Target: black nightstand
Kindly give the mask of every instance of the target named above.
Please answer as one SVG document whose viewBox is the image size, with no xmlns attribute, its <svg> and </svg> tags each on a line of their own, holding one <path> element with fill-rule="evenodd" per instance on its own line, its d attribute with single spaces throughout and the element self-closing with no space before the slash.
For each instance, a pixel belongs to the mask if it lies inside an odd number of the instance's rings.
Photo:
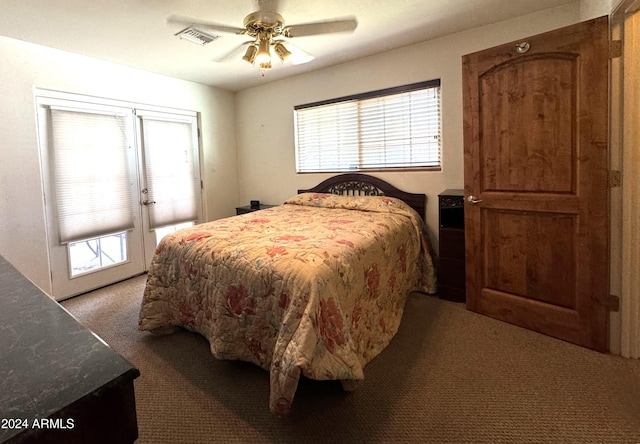
<svg viewBox="0 0 640 444">
<path fill-rule="evenodd" d="M 250 205 L 240 207 L 236 207 L 236 214 L 239 215 L 265 209 L 275 207 L 276 205 L 259 204 L 261 205 L 258 207 L 254 207 L 248 206 Z"/>
<path fill-rule="evenodd" d="M 464 218 L 464 190 L 458 189 L 448 189 L 439 194 L 439 257 L 438 274 L 439 294 L 442 299 L 458 302 L 466 302 L 465 247 Z"/>
</svg>

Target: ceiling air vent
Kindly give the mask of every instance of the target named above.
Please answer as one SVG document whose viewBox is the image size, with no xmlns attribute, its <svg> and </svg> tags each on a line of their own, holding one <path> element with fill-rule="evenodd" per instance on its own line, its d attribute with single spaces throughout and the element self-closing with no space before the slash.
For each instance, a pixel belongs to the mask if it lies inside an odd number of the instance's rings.
<svg viewBox="0 0 640 444">
<path fill-rule="evenodd" d="M 189 27 L 176 34 L 179 38 L 202 46 L 207 44 L 221 37 L 220 35 L 211 35 L 193 27 Z"/>
</svg>

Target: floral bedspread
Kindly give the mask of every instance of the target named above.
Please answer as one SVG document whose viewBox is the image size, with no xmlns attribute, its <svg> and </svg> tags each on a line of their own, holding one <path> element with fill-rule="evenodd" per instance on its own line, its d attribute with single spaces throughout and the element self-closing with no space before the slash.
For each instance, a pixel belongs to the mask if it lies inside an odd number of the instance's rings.
<svg viewBox="0 0 640 444">
<path fill-rule="evenodd" d="M 364 379 L 363 368 L 388 345 L 399 327 L 407 295 L 412 290 L 435 293 L 435 272 L 424 224 L 416 212 L 401 201 L 386 197 L 360 197 L 307 193 L 295 196 L 281 206 L 194 226 L 166 236 L 158 246 L 148 276 L 139 317 L 139 329 L 163 334 L 181 327 L 200 333 L 208 339 L 212 354 L 217 358 L 250 361 L 270 371 L 270 409 L 278 414 L 288 413 L 301 375 L 318 380 L 339 380 L 350 382 Z"/>
</svg>

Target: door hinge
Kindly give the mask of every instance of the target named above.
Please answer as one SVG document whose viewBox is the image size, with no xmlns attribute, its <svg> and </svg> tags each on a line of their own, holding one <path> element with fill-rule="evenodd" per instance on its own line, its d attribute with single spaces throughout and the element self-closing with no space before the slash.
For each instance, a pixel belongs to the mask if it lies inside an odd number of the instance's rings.
<svg viewBox="0 0 640 444">
<path fill-rule="evenodd" d="M 620 310 L 620 300 L 619 296 L 615 295 L 610 295 L 609 298 L 609 310 L 612 312 L 619 312 Z"/>
<path fill-rule="evenodd" d="M 617 58 L 622 56 L 622 41 L 620 40 L 613 40 L 609 42 L 609 57 L 610 59 Z"/>
<path fill-rule="evenodd" d="M 617 170 L 609 170 L 608 179 L 608 184 L 609 188 L 613 188 L 620 187 L 622 179 L 621 175 L 621 171 Z"/>
</svg>

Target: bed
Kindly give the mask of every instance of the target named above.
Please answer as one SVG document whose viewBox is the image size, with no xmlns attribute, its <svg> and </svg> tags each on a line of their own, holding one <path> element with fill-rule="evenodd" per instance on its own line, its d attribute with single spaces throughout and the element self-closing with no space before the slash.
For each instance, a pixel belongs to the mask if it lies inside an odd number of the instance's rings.
<svg viewBox="0 0 640 444">
<path fill-rule="evenodd" d="M 313 188 L 302 190 L 279 206 L 198 225 L 169 234 L 158 245 L 148 275 L 139 316 L 139 329 L 161 335 L 183 328 L 199 333 L 209 341 L 211 352 L 217 359 L 233 359 L 251 362 L 270 372 L 270 410 L 279 415 L 285 415 L 291 407 L 300 376 L 318 380 L 340 380 L 346 390 L 352 390 L 364 377 L 363 368 L 387 346 L 398 330 L 409 291 L 436 293 L 436 275 L 424 219 L 426 200 L 425 194 L 406 193 L 378 178 L 362 174 L 343 174 L 326 180 Z"/>
</svg>

